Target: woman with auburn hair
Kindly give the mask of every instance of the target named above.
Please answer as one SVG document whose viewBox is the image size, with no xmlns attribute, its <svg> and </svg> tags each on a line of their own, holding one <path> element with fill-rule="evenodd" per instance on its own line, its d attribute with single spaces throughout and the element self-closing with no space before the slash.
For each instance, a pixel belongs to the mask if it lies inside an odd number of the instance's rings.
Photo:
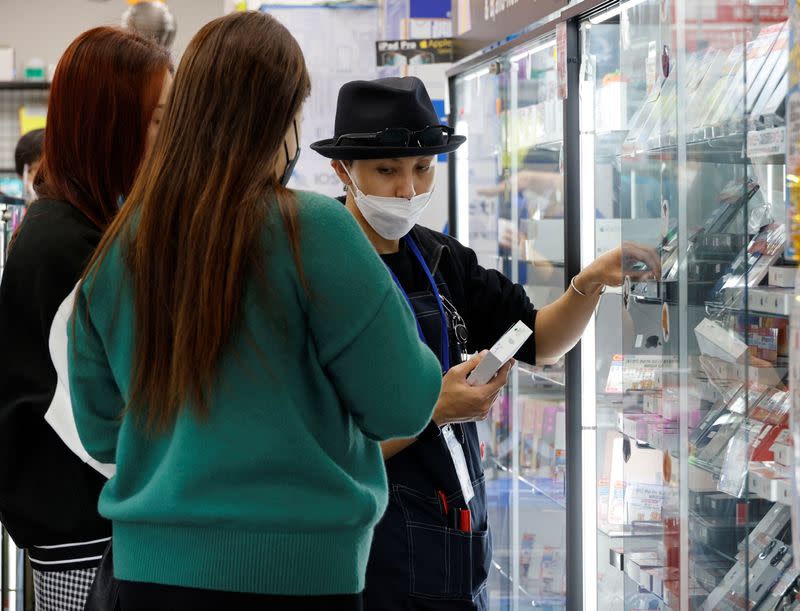
<svg viewBox="0 0 800 611">
<path fill-rule="evenodd" d="M 28 550 L 33 568 L 37 610 L 83 610 L 86 595 L 111 533 L 111 525 L 97 513 L 99 491 L 114 468 L 92 460 L 78 441 L 67 388 L 67 321 L 73 306 L 74 289 L 103 233 L 116 214 L 155 135 L 171 79 L 172 64 L 168 52 L 140 36 L 114 28 L 97 28 L 80 35 L 67 49 L 59 63 L 51 86 L 43 159 L 34 184 L 38 197 L 15 236 L 0 286 L 0 333 L 5 347 L 0 353 L 0 519 L 17 545 Z"/>
<path fill-rule="evenodd" d="M 99 512 L 113 523 L 113 557 L 122 610 L 285 609 L 359 609 L 373 528 L 386 507 L 388 494 L 379 441 L 417 433 L 427 424 L 441 384 L 441 370 L 433 353 L 420 342 L 410 309 L 352 216 L 333 199 L 285 188 L 299 154 L 298 123 L 311 84 L 299 44 L 279 22 L 265 13 L 242 11 L 210 22 L 194 37 L 182 59 L 156 143 L 122 209 L 103 240 L 79 288 L 70 333 L 69 376 L 78 433 L 91 457 L 102 463 L 116 461 L 116 473 L 100 493 Z"/>
</svg>

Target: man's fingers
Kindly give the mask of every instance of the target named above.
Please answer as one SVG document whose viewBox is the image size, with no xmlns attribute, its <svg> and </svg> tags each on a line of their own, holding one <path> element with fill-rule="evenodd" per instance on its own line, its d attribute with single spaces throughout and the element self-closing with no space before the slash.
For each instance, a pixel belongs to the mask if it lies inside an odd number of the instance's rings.
<svg viewBox="0 0 800 611">
<path fill-rule="evenodd" d="M 512 359 L 502 367 L 494 378 L 485 386 L 485 390 L 491 395 L 497 393 L 506 385 L 510 369 L 512 368 L 516 361 Z"/>
</svg>

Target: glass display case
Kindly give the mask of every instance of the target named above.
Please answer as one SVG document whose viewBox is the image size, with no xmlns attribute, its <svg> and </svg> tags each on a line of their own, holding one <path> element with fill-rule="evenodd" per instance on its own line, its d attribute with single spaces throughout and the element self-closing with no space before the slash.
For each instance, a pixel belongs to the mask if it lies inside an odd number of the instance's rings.
<svg viewBox="0 0 800 611">
<path fill-rule="evenodd" d="M 782 0 L 630 0 L 621 3 L 573 2 L 531 37 L 487 51 L 485 61 L 452 70 L 452 119 L 469 141 L 455 158 L 451 227 L 487 267 L 495 267 L 524 285 L 539 307 L 553 300 L 569 282 L 569 248 L 577 248 L 584 265 L 606 250 L 640 245 L 657 251 L 661 270 L 625 264 L 623 286 L 606 291 L 579 347 L 566 358 L 580 361 L 580 376 L 563 366 L 519 367 L 487 431 L 487 458 L 499 493 L 492 523 L 498 552 L 490 589 L 495 608 L 552 605 L 572 609 L 742 609 L 775 610 L 800 608 L 791 539 L 792 443 L 788 426 L 791 398 L 788 384 L 789 316 L 794 294 L 795 264 L 784 256 L 787 239 L 786 102 L 791 41 L 788 9 Z M 541 482 L 541 465 L 530 460 L 550 429 L 557 440 L 571 437 L 565 422 L 580 423 L 580 448 L 564 443 L 564 456 L 581 456 L 579 500 L 556 468 Z M 531 578 L 553 559 L 554 528 L 566 529 L 582 523 L 581 557 L 557 549 L 559 569 L 580 577 L 558 603 L 551 584 Z M 565 25 L 575 43 L 559 59 L 556 29 Z M 574 75 L 567 100 L 558 99 L 560 70 Z M 564 243 L 570 220 L 579 218 L 579 245 Z M 559 520 L 541 519 L 542 507 Z M 551 405 L 556 415 L 555 428 L 548 422 Z"/>
<path fill-rule="evenodd" d="M 795 270 L 782 260 L 786 237 L 784 104 L 789 43 L 786 11 L 774 6 L 735 6 L 711 1 L 670 6 L 656 0 L 625 3 L 581 20 L 581 83 L 582 232 L 600 251 L 614 243 L 636 243 L 657 249 L 661 259 L 661 272 L 644 275 L 632 267 L 621 290 L 607 296 L 597 312 L 591 361 L 595 402 L 585 401 L 584 416 L 596 416 L 597 606 L 625 609 L 778 609 L 788 607 L 798 575 L 792 565 L 789 502 L 791 498 L 786 443 L 790 397 L 786 391 L 788 306 Z M 591 223 L 587 196 L 604 205 Z"/>
<path fill-rule="evenodd" d="M 459 212 L 455 220 L 461 240 L 475 250 L 483 267 L 497 269 L 526 287 L 532 302 L 543 305 L 557 298 L 563 290 L 564 272 L 562 145 L 562 105 L 556 93 L 555 35 L 518 47 L 513 56 L 479 66 L 455 80 L 456 132 L 469 138 L 457 153 L 456 169 Z M 538 368 L 520 363 L 488 422 L 482 428 L 494 550 L 493 568 L 488 585 L 493 609 L 532 607 L 565 610 L 565 467 L 566 463 L 564 370 L 561 364 Z"/>
</svg>

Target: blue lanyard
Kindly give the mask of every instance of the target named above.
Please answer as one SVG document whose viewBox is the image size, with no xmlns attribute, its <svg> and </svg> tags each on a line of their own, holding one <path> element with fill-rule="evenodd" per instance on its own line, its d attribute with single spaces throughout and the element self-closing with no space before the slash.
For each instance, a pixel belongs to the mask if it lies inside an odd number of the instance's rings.
<svg viewBox="0 0 800 611">
<path fill-rule="evenodd" d="M 412 237 L 409 233 L 404 239 L 412 252 L 420 264 L 429 281 L 439 309 L 442 323 L 441 340 L 442 361 L 443 371 L 446 374 L 450 367 L 448 327 L 447 319 L 442 301 L 435 281 L 431 272 Z M 414 310 L 413 306 L 407 294 L 393 271 L 387 265 L 387 268 L 394 281 L 408 303 L 411 310 L 414 315 L 421 341 L 427 345 L 427 340 L 424 335 L 422 328 Z"/>
</svg>

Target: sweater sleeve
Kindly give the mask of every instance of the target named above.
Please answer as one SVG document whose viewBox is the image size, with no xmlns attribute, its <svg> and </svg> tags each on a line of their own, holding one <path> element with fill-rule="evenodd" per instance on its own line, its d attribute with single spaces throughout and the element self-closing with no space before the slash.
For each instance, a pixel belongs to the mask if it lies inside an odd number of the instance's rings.
<svg viewBox="0 0 800 611">
<path fill-rule="evenodd" d="M 523 286 L 514 283 L 497 270 L 487 270 L 479 264 L 474 251 L 459 244 L 459 259 L 464 267 L 466 282 L 468 305 L 466 320 L 470 335 L 470 349 L 477 351 L 490 348 L 513 325 L 521 321 L 534 331 L 537 311 L 527 295 Z M 535 365 L 536 352 L 535 335 L 532 335 L 515 356 L 518 360 Z"/>
<path fill-rule="evenodd" d="M 301 227 L 304 252 L 303 265 L 311 290 L 309 301 L 309 322 L 321 364 L 334 385 L 342 402 L 364 434 L 375 440 L 412 436 L 420 432 L 428 423 L 441 387 L 441 369 L 437 358 L 419 339 L 413 314 L 371 245 L 349 212 L 335 201 L 320 197 L 313 206 L 301 207 Z"/>
<path fill-rule="evenodd" d="M 69 346 L 69 379 L 75 423 L 82 444 L 90 456 L 103 463 L 115 463 L 117 440 L 124 402 L 111 370 L 104 346 L 92 320 L 86 297 L 85 288 L 81 287 L 78 292 L 76 307 L 68 326 Z"/>
</svg>

